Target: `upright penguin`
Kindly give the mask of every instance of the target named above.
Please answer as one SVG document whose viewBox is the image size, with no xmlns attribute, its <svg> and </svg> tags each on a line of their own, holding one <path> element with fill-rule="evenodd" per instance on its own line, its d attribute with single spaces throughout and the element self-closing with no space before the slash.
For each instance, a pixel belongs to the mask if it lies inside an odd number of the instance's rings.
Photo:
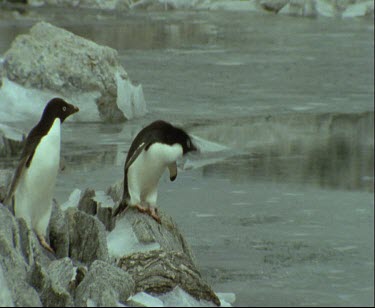
<svg viewBox="0 0 375 308">
<path fill-rule="evenodd" d="M 190 136 L 183 130 L 174 126 L 167 122 L 159 120 L 152 123 L 141 130 L 135 138 L 132 143 L 127 156 L 124 169 L 124 187 L 122 200 L 114 213 L 115 216 L 122 212 L 129 206 L 135 206 L 139 211 L 148 213 L 156 220 L 160 223 L 160 219 L 156 212 L 157 190 L 158 182 L 164 171 L 168 168 L 170 175 L 170 180 L 173 181 L 177 178 L 177 169 L 176 160 L 191 151 L 197 150 L 191 140 Z M 142 206 L 141 203 L 147 203 L 146 207 Z"/>
<path fill-rule="evenodd" d="M 34 229 L 42 246 L 53 253 L 53 251 L 46 241 L 46 233 L 50 218 L 52 207 L 52 201 L 55 184 L 60 162 L 60 126 L 67 117 L 79 111 L 79 109 L 60 98 L 54 98 L 49 101 L 45 107 L 41 118 L 37 125 L 31 130 L 26 139 L 19 163 L 14 175 L 6 197 L 4 201 L 6 205 L 10 206 L 16 216 L 23 218 L 32 229 Z"/>
</svg>

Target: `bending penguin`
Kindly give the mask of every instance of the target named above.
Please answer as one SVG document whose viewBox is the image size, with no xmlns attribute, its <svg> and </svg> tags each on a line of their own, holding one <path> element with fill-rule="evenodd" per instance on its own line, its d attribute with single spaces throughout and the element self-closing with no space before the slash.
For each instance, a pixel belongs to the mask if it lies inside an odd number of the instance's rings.
<svg viewBox="0 0 375 308">
<path fill-rule="evenodd" d="M 124 171 L 124 187 L 122 200 L 114 213 L 114 217 L 131 206 L 135 206 L 139 211 L 147 213 L 160 223 L 160 219 L 156 211 L 157 191 L 158 182 L 165 170 L 168 167 L 171 181 L 175 180 L 177 176 L 177 167 L 176 163 L 177 159 L 189 152 L 197 150 L 192 142 L 190 137 L 185 131 L 170 124 L 162 120 L 158 120 L 143 128 L 133 140 L 126 159 Z M 141 205 L 146 202 L 146 206 Z"/>
<path fill-rule="evenodd" d="M 60 98 L 54 98 L 49 101 L 45 107 L 41 118 L 37 125 L 30 131 L 26 139 L 19 163 L 14 175 L 6 197 L 4 203 L 10 207 L 16 217 L 21 217 L 27 222 L 28 226 L 35 231 L 42 246 L 51 252 L 54 251 L 46 241 L 46 233 L 50 218 L 52 207 L 52 201 L 55 184 L 60 162 L 60 126 L 67 117 L 79 111 L 79 109 Z"/>
</svg>

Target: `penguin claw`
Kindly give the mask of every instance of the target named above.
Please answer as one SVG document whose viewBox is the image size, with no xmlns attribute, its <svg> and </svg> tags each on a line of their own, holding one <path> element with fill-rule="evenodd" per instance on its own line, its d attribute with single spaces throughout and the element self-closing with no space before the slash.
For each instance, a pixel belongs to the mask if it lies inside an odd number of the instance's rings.
<svg viewBox="0 0 375 308">
<path fill-rule="evenodd" d="M 150 216 L 160 224 L 161 224 L 161 220 L 157 213 L 157 208 L 151 206 L 147 207 L 143 207 L 137 204 L 137 205 L 134 206 L 138 209 L 139 212 L 148 214 Z"/>
<path fill-rule="evenodd" d="M 45 249 L 53 254 L 55 254 L 55 251 L 51 247 L 46 241 L 44 237 L 45 236 L 39 235 L 37 235 L 39 241 L 42 247 L 45 248 Z"/>
<path fill-rule="evenodd" d="M 156 220 L 159 224 L 161 224 L 161 220 L 157 212 L 159 212 L 156 210 L 158 209 L 154 207 L 150 207 L 149 210 L 149 212 L 148 212 L 150 216 Z"/>
</svg>

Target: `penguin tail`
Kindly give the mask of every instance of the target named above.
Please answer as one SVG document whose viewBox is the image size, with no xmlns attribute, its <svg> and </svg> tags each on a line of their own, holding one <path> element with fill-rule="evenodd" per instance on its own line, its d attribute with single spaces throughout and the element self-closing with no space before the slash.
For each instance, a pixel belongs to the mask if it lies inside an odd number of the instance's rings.
<svg viewBox="0 0 375 308">
<path fill-rule="evenodd" d="M 123 199 L 119 204 L 115 211 L 114 210 L 113 217 L 119 216 L 118 215 L 121 213 L 126 211 L 129 207 L 129 205 L 126 199 Z"/>
</svg>

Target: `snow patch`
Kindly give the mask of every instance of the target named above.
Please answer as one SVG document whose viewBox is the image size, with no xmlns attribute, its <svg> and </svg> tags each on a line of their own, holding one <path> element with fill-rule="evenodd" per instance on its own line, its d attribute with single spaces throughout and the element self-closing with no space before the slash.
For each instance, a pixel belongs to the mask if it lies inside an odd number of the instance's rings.
<svg viewBox="0 0 375 308">
<path fill-rule="evenodd" d="M 115 205 L 115 204 L 112 198 L 109 196 L 103 191 L 95 191 L 95 197 L 93 198 L 94 202 L 95 200 L 99 206 L 105 208 L 105 207 L 109 207 L 113 208 Z"/>
<path fill-rule="evenodd" d="M 130 297 L 129 300 L 131 300 L 139 304 L 143 307 L 164 307 L 164 306 L 163 302 L 159 299 L 148 294 L 144 292 L 140 292 Z"/>
<path fill-rule="evenodd" d="M 131 225 L 124 219 L 119 219 L 116 224 L 116 228 L 107 234 L 107 241 L 108 251 L 110 255 L 115 258 L 119 258 L 137 252 L 142 252 L 160 249 L 160 243 L 143 244 L 139 242 L 133 230 Z"/>
<path fill-rule="evenodd" d="M 81 190 L 76 188 L 70 195 L 67 201 L 60 206 L 60 207 L 62 210 L 66 210 L 69 208 L 73 207 L 77 208 L 81 197 Z"/>
</svg>

